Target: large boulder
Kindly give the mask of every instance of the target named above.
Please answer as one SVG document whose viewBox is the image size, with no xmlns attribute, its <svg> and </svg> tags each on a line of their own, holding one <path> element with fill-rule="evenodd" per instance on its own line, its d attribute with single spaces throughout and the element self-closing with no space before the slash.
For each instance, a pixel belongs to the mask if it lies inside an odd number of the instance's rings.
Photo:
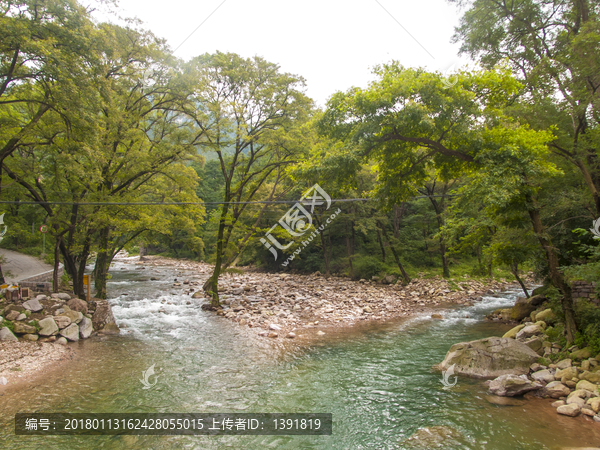
<svg viewBox="0 0 600 450">
<path fill-rule="evenodd" d="M 555 380 L 554 376 L 549 370 L 545 369 L 546 370 L 541 370 L 533 373 L 531 376 L 535 381 L 542 381 L 545 383 L 549 383 L 554 381 Z"/>
<path fill-rule="evenodd" d="M 491 337 L 483 339 L 455 344 L 451 347 L 444 360 L 438 367 L 442 370 L 447 370 L 450 366 L 455 365 L 454 371 L 458 375 L 463 375 L 481 378 L 495 378 L 507 374 L 514 374 L 519 375 L 528 373 L 530 365 L 538 359 L 539 355 L 526 345 L 521 342 L 508 338 Z"/>
<path fill-rule="evenodd" d="M 581 379 L 586 380 L 592 383 L 600 383 L 600 372 L 588 372 L 581 376 L 580 377 Z"/>
<path fill-rule="evenodd" d="M 542 304 L 546 299 L 543 295 L 537 295 L 529 298 L 522 297 L 518 297 L 516 302 L 514 306 L 511 310 L 511 319 L 514 320 L 519 321 L 527 317 L 536 310 L 538 306 Z"/>
<path fill-rule="evenodd" d="M 568 367 L 566 368 L 561 370 L 557 370 L 555 374 L 555 379 L 558 380 L 562 380 L 563 378 L 566 380 L 570 380 L 573 378 L 577 377 L 578 373 L 578 369 L 575 367 Z"/>
<path fill-rule="evenodd" d="M 95 331 L 100 332 L 107 334 L 118 334 L 120 331 L 117 325 L 110 306 L 106 300 L 96 300 L 96 309 L 93 316 L 92 315 L 93 328 Z"/>
<path fill-rule="evenodd" d="M 54 320 L 59 328 L 59 329 L 63 329 L 70 325 L 71 324 L 71 320 L 70 318 L 66 316 L 59 315 L 54 317 Z"/>
<path fill-rule="evenodd" d="M 489 388 L 489 392 L 495 395 L 512 397 L 513 396 L 521 395 L 527 392 L 538 389 L 543 386 L 539 383 L 530 381 L 526 375 L 520 375 L 506 374 L 508 375 L 503 375 L 491 381 Z"/>
<path fill-rule="evenodd" d="M 556 317 L 552 310 L 548 308 L 548 309 L 542 311 L 536 314 L 535 319 L 537 321 L 543 321 L 549 324 L 551 324 L 555 323 L 556 319 Z"/>
<path fill-rule="evenodd" d="M 583 390 L 588 391 L 594 393 L 597 395 L 600 395 L 599 386 L 585 380 L 582 380 L 577 383 L 576 388 L 578 390 Z"/>
<path fill-rule="evenodd" d="M 33 326 L 20 322 L 15 322 L 13 325 L 13 329 L 14 333 L 21 334 L 31 334 L 36 333 L 36 328 Z"/>
<path fill-rule="evenodd" d="M 50 336 L 58 333 L 59 328 L 53 318 L 48 317 L 43 319 L 38 322 L 40 329 L 38 334 L 42 336 Z"/>
<path fill-rule="evenodd" d="M 571 358 L 579 360 L 586 359 L 590 358 L 592 356 L 591 353 L 591 349 L 588 347 L 585 348 L 571 353 Z"/>
<path fill-rule="evenodd" d="M 71 322 L 76 324 L 80 322 L 82 320 L 83 316 L 82 312 L 74 311 L 73 311 L 69 309 L 58 315 L 61 316 L 68 317 L 71 321 Z"/>
<path fill-rule="evenodd" d="M 571 404 L 566 404 L 568 405 L 559 406 L 556 411 L 560 414 L 569 416 L 574 417 L 580 414 L 580 408 L 577 404 L 573 403 Z"/>
<path fill-rule="evenodd" d="M 73 311 L 81 312 L 83 314 L 87 314 L 88 310 L 88 306 L 87 302 L 81 299 L 77 298 L 72 298 L 65 304 Z"/>
<path fill-rule="evenodd" d="M 546 393 L 552 398 L 557 399 L 563 397 L 568 396 L 570 392 L 570 389 L 559 381 L 553 381 L 548 384 L 545 388 Z"/>
<path fill-rule="evenodd" d="M 0 328 L 0 341 L 18 341 L 18 339 L 14 335 L 9 328 L 5 327 L 1 327 L 3 328 Z"/>
<path fill-rule="evenodd" d="M 530 337 L 543 334 L 544 330 L 543 329 L 540 325 L 536 324 L 532 324 L 525 327 L 517 333 L 516 338 L 516 339 L 523 340 L 530 338 Z"/>
</svg>

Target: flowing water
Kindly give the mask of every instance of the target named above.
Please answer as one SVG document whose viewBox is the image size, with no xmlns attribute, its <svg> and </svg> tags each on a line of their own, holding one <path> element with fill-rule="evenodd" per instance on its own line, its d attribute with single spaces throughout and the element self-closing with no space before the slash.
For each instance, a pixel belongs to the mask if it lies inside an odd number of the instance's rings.
<svg viewBox="0 0 600 450">
<path fill-rule="evenodd" d="M 494 309 L 513 305 L 517 291 L 487 297 L 471 307 L 443 311 L 444 320 L 433 320 L 424 316 L 398 322 L 368 326 L 327 334 L 309 348 L 296 348 L 291 340 L 285 350 L 280 342 L 248 336 L 248 330 L 201 310 L 186 296 L 171 292 L 172 279 L 182 272 L 172 268 L 150 268 L 143 272 L 131 265 L 116 262 L 109 286 L 113 311 L 122 330 L 121 336 L 90 339 L 79 344 L 82 357 L 25 388 L 9 390 L 0 398 L 0 448 L 21 449 L 343 449 L 379 449 L 432 448 L 431 442 L 403 442 L 421 427 L 449 426 L 459 438 L 442 442 L 440 448 L 505 450 L 600 446 L 600 425 L 580 417 L 575 419 L 558 416 L 547 400 L 515 400 L 510 407 L 490 403 L 481 382 L 460 377 L 455 387 L 445 390 L 439 373 L 430 368 L 442 360 L 452 343 L 505 333 L 509 326 L 482 322 L 483 315 Z M 14 414 L 18 412 L 144 412 L 148 413 L 219 412 L 315 412 L 333 414 L 333 434 L 329 436 L 77 436 L 26 437 L 14 435 Z M 143 389 L 141 372 L 154 364 L 158 379 L 153 389 Z"/>
</svg>

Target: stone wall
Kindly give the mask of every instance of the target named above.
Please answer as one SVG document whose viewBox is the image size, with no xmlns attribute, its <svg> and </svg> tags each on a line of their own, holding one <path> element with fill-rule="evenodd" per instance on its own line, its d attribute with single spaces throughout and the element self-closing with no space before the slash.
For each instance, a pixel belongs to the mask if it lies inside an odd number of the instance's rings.
<svg viewBox="0 0 600 450">
<path fill-rule="evenodd" d="M 35 292 L 52 292 L 52 284 L 53 270 L 51 270 L 19 281 L 18 284 L 21 288 L 28 288 Z M 58 274 L 59 278 L 63 275 L 64 271 L 64 267 L 61 265 L 58 270 Z"/>
<path fill-rule="evenodd" d="M 576 302 L 580 299 L 587 299 L 596 305 L 600 307 L 600 298 L 596 291 L 596 283 L 590 283 L 583 281 L 576 281 L 572 283 L 572 295 L 575 302 Z"/>
</svg>

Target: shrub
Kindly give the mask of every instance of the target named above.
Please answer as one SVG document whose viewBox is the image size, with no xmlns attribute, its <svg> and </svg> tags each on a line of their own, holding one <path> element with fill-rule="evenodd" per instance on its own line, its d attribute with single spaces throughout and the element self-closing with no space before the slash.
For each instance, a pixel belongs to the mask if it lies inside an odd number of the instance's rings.
<svg viewBox="0 0 600 450">
<path fill-rule="evenodd" d="M 356 257 L 353 264 L 354 270 L 354 274 L 355 278 L 360 279 L 365 279 L 370 280 L 374 276 L 378 275 L 385 270 L 385 266 L 381 260 L 375 257 L 371 256 L 361 256 Z"/>
</svg>

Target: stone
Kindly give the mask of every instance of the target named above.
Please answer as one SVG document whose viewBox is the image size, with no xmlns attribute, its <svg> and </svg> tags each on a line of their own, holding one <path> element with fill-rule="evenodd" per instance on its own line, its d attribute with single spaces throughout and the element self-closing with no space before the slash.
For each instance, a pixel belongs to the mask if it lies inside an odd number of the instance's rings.
<svg viewBox="0 0 600 450">
<path fill-rule="evenodd" d="M 268 337 L 271 338 L 276 338 L 278 337 L 278 333 L 273 331 L 271 331 L 270 333 L 269 331 Z"/>
<path fill-rule="evenodd" d="M 44 306 L 42 306 L 37 298 L 34 299 L 30 300 L 29 300 L 23 303 L 22 305 L 24 308 L 33 312 L 37 312 L 42 310 Z"/>
<path fill-rule="evenodd" d="M 561 370 L 557 370 L 555 374 L 555 379 L 558 380 L 569 380 L 577 376 L 578 375 L 578 371 L 576 367 L 568 367 L 566 368 Z"/>
<path fill-rule="evenodd" d="M 235 295 L 240 295 L 244 292 L 243 288 L 236 288 L 232 290 L 232 294 Z"/>
<path fill-rule="evenodd" d="M 492 395 L 488 395 L 484 397 L 489 403 L 501 406 L 520 406 L 524 405 L 524 401 L 521 399 L 516 399 L 509 397 L 504 397 Z"/>
<path fill-rule="evenodd" d="M 600 415 L 597 415 L 593 417 L 593 420 L 596 422 L 600 422 Z"/>
<path fill-rule="evenodd" d="M 519 375 L 528 373 L 530 365 L 538 359 L 539 355 L 530 348 L 521 342 L 508 338 L 491 337 L 473 341 L 455 344 L 451 347 L 444 360 L 439 364 L 438 369 L 443 371 L 454 365 L 455 374 L 483 378 L 496 378 L 502 375 L 509 374 Z"/>
<path fill-rule="evenodd" d="M 296 334 L 294 332 L 290 332 L 285 336 L 288 338 L 292 339 L 296 337 Z"/>
<path fill-rule="evenodd" d="M 402 442 L 400 448 L 410 450 L 430 450 L 436 448 L 451 449 L 462 448 L 466 447 L 467 442 L 460 432 L 447 426 L 433 426 L 425 428 L 420 428 L 407 439 Z"/>
<path fill-rule="evenodd" d="M 71 341 L 78 341 L 79 339 L 79 328 L 76 324 L 72 323 L 71 325 L 60 331 L 60 335 L 61 335 Z"/>
<path fill-rule="evenodd" d="M 19 334 L 27 334 L 36 333 L 36 329 L 34 326 L 28 325 L 22 322 L 15 322 L 13 325 L 13 332 Z"/>
<path fill-rule="evenodd" d="M 587 400 L 586 404 L 589 405 L 594 412 L 599 413 L 600 411 L 600 397 L 592 397 Z"/>
<path fill-rule="evenodd" d="M 88 310 L 88 306 L 87 302 L 81 299 L 77 298 L 72 298 L 65 304 L 73 311 L 81 312 L 83 314 L 87 314 Z"/>
<path fill-rule="evenodd" d="M 201 291 L 197 291 L 193 293 L 192 298 L 196 299 L 199 298 L 203 298 L 203 292 Z"/>
<path fill-rule="evenodd" d="M 545 387 L 546 393 L 552 398 L 557 399 L 561 397 L 565 397 L 570 394 L 570 389 L 559 381 L 554 381 L 550 383 Z"/>
<path fill-rule="evenodd" d="M 79 324 L 79 335 L 81 339 L 87 339 L 92 334 L 93 330 L 93 325 L 92 321 L 88 318 L 86 317 L 85 316 Z"/>
<path fill-rule="evenodd" d="M 574 417 L 580 414 L 580 407 L 576 404 L 570 404 L 566 405 L 560 406 L 556 409 L 559 414 L 566 415 L 572 417 Z"/>
<path fill-rule="evenodd" d="M 556 363 L 556 367 L 559 369 L 565 369 L 569 367 L 572 367 L 572 360 L 570 359 L 564 359 Z"/>
<path fill-rule="evenodd" d="M 120 331 L 117 325 L 110 306 L 106 300 L 96 300 L 96 309 L 92 317 L 93 327 L 95 331 L 100 332 L 100 331 L 106 334 L 118 334 Z"/>
<path fill-rule="evenodd" d="M 570 395 L 566 402 L 567 405 L 574 404 L 575 404 L 580 408 L 584 406 L 585 404 L 585 400 L 579 397 Z"/>
<path fill-rule="evenodd" d="M 39 337 L 37 334 L 26 334 L 21 337 L 24 339 L 30 341 L 37 341 Z"/>
<path fill-rule="evenodd" d="M 270 324 L 269 327 L 270 330 L 279 331 L 282 329 L 281 326 L 280 326 L 276 324 Z"/>
<path fill-rule="evenodd" d="M 78 324 L 83 318 L 83 314 L 80 312 L 70 310 L 66 310 L 66 311 L 58 315 L 61 316 L 66 317 L 70 319 L 72 323 Z"/>
<path fill-rule="evenodd" d="M 556 408 L 560 406 L 562 406 L 566 404 L 564 400 L 558 400 L 552 403 L 551 402 L 551 406 Z"/>
<path fill-rule="evenodd" d="M 592 417 L 595 416 L 596 413 L 588 406 L 584 405 L 581 410 L 581 413 L 588 416 Z"/>
<path fill-rule="evenodd" d="M 535 336 L 531 338 L 524 341 L 522 342 L 526 345 L 539 354 L 540 350 L 542 350 L 542 341 L 539 336 Z"/>
<path fill-rule="evenodd" d="M 431 317 L 432 319 L 436 319 L 441 320 L 443 319 L 443 316 L 440 314 L 432 314 Z"/>
<path fill-rule="evenodd" d="M 590 381 L 584 380 L 582 380 L 577 383 L 576 389 L 579 390 L 584 390 L 599 394 L 599 386 L 589 382 Z"/>
<path fill-rule="evenodd" d="M 571 353 L 571 357 L 578 360 L 587 359 L 591 357 L 591 349 L 588 347 L 585 348 L 580 350 L 577 350 Z"/>
<path fill-rule="evenodd" d="M 0 377 L 0 385 L 7 385 L 8 381 L 5 377 Z"/>
<path fill-rule="evenodd" d="M 363 312 L 366 313 L 372 313 L 372 309 L 368 306 L 364 306 L 366 307 L 363 307 Z"/>
<path fill-rule="evenodd" d="M 18 339 L 14 335 L 10 329 L 6 327 L 2 327 L 1 329 L 0 327 L 0 341 L 18 341 Z"/>
<path fill-rule="evenodd" d="M 26 319 L 28 317 L 25 314 L 21 313 L 16 319 L 17 321 L 21 321 Z"/>
<path fill-rule="evenodd" d="M 527 317 L 536 309 L 536 305 L 532 304 L 529 299 L 522 297 L 518 297 L 516 303 L 510 311 L 510 319 L 517 321 L 521 321 L 523 319 Z"/>
<path fill-rule="evenodd" d="M 592 383 L 600 383 L 600 372 L 589 372 L 585 374 L 585 376 L 582 375 L 581 379 L 588 381 Z"/>
<path fill-rule="evenodd" d="M 505 338 L 516 338 L 517 333 L 525 327 L 525 325 L 524 324 L 520 324 L 508 331 L 502 336 Z"/>
<path fill-rule="evenodd" d="M 9 321 L 13 321 L 17 319 L 21 313 L 19 311 L 11 310 L 6 314 L 5 319 Z"/>
<path fill-rule="evenodd" d="M 51 296 L 53 298 L 58 298 L 58 299 L 67 301 L 71 299 L 70 295 L 66 293 L 52 293 Z"/>
<path fill-rule="evenodd" d="M 536 314 L 535 319 L 535 321 L 543 321 L 549 324 L 551 324 L 555 323 L 556 319 L 556 317 L 554 313 L 553 313 L 551 309 L 546 309 Z"/>
<path fill-rule="evenodd" d="M 54 319 L 50 317 L 44 319 L 40 320 L 38 324 L 40 328 L 38 334 L 44 336 L 50 336 L 55 334 L 60 330 L 56 323 Z"/>
<path fill-rule="evenodd" d="M 580 365 L 581 370 L 585 372 L 590 370 L 590 362 L 589 360 L 585 360 L 581 362 L 581 367 Z"/>
<path fill-rule="evenodd" d="M 72 320 L 68 317 L 63 315 L 58 315 L 53 318 L 59 329 L 63 329 L 70 325 Z"/>
<path fill-rule="evenodd" d="M 555 380 L 554 376 L 550 371 L 546 369 L 547 370 L 541 370 L 533 373 L 531 376 L 535 381 L 542 381 L 545 383 L 549 383 L 554 381 Z"/>
<path fill-rule="evenodd" d="M 524 394 L 524 393 L 541 388 L 543 386 L 539 383 L 530 381 L 526 375 L 520 375 L 505 374 L 507 375 L 502 375 L 491 381 L 489 388 L 489 392 L 498 396 L 506 396 L 511 397 Z"/>
<path fill-rule="evenodd" d="M 326 335 L 325 334 L 323 331 L 319 330 L 316 334 L 320 336 Z"/>
<path fill-rule="evenodd" d="M 67 340 L 67 339 L 63 337 L 59 337 L 55 342 L 57 344 L 62 345 L 66 345 L 68 341 Z"/>
<path fill-rule="evenodd" d="M 529 325 L 525 327 L 520 331 L 516 334 L 516 339 L 520 339 L 523 340 L 531 337 L 537 335 L 542 335 L 544 330 L 543 330 L 541 326 L 536 324 L 532 324 L 534 325 Z"/>
</svg>

